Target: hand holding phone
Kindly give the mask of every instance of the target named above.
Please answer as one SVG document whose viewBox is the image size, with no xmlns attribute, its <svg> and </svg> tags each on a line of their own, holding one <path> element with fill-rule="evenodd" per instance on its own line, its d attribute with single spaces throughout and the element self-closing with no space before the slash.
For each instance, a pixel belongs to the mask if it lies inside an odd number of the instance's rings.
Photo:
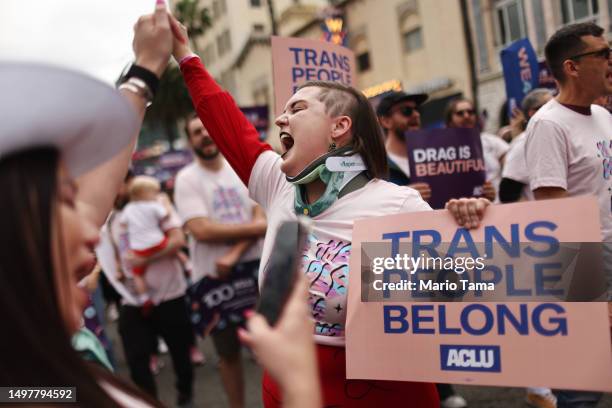
<svg viewBox="0 0 612 408">
<path fill-rule="evenodd" d="M 277 233 L 269 262 L 264 272 L 264 279 L 256 311 L 263 315 L 271 326 L 275 325 L 281 314 L 284 306 L 295 284 L 297 275 L 300 271 L 302 253 L 305 246 L 309 228 L 306 220 L 286 221 L 280 227 Z"/>
</svg>

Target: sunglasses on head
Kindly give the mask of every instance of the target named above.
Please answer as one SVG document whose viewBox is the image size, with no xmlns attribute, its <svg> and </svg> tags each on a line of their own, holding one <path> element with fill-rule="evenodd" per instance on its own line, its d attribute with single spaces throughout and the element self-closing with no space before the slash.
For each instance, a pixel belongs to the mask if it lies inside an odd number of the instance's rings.
<svg viewBox="0 0 612 408">
<path fill-rule="evenodd" d="M 454 112 L 455 115 L 460 116 L 465 116 L 466 114 L 469 116 L 475 115 L 475 110 L 473 109 L 462 109 L 464 110 L 459 110 Z"/>
<path fill-rule="evenodd" d="M 587 52 L 570 57 L 567 59 L 575 60 L 583 57 L 592 55 L 598 57 L 598 58 L 609 59 L 611 50 L 608 46 L 607 48 L 603 48 L 599 50 Z"/>
</svg>

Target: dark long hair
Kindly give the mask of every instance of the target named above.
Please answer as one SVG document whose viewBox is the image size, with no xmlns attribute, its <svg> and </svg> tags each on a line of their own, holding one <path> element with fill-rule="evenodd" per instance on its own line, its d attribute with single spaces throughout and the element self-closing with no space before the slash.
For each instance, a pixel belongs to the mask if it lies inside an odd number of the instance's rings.
<svg viewBox="0 0 612 408">
<path fill-rule="evenodd" d="M 446 128 L 452 123 L 452 118 L 456 109 L 457 105 L 462 102 L 466 102 L 470 103 L 473 109 L 475 109 L 474 103 L 469 99 L 463 97 L 459 97 L 451 100 L 446 106 L 444 112 L 444 117 Z"/>
<path fill-rule="evenodd" d="M 36 148 L 9 156 L 0 160 L 0 185 L 3 191 L 3 197 L 0 201 L 0 317 L 2 324 L 2 339 L 0 343 L 0 385 L 5 386 L 65 386 L 76 387 L 76 398 L 80 405 L 90 407 L 113 407 L 119 405 L 97 384 L 100 379 L 113 386 L 155 405 L 156 403 L 132 387 L 120 382 L 95 365 L 85 362 L 71 346 L 71 335 L 63 319 L 58 298 L 57 278 L 53 266 L 51 238 L 54 228 L 59 228 L 57 204 L 57 174 L 59 154 L 55 148 Z"/>
<path fill-rule="evenodd" d="M 366 166 L 369 177 L 374 178 L 386 179 L 388 171 L 386 150 L 384 144 L 384 138 L 376 116 L 371 105 L 361 92 L 351 87 L 336 82 L 320 81 L 309 81 L 298 88 L 317 87 L 321 89 L 318 99 L 325 104 L 327 113 L 333 117 L 341 115 L 349 116 L 352 121 L 353 150 L 360 154 Z"/>
</svg>

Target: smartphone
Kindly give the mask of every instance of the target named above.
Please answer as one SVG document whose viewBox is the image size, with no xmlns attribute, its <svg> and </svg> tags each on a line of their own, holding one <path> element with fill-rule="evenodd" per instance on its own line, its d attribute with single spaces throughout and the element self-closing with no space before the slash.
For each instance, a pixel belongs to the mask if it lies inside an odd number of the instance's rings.
<svg viewBox="0 0 612 408">
<path fill-rule="evenodd" d="M 282 223 L 277 233 L 269 261 L 264 273 L 265 276 L 256 310 L 263 315 L 271 326 L 275 325 L 279 318 L 286 302 L 294 287 L 300 269 L 302 256 L 310 228 L 308 219 L 299 219 L 295 221 L 289 221 Z"/>
</svg>

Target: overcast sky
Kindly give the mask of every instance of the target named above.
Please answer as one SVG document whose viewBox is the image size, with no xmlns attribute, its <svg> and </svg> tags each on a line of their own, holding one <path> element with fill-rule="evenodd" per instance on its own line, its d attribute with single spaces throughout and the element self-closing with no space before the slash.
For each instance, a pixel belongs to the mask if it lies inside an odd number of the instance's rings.
<svg viewBox="0 0 612 408">
<path fill-rule="evenodd" d="M 0 0 L 0 60 L 22 60 L 46 62 L 69 67 L 85 72 L 112 84 L 119 75 L 123 67 L 133 59 L 131 44 L 134 24 L 140 15 L 153 12 L 155 0 Z"/>
</svg>

